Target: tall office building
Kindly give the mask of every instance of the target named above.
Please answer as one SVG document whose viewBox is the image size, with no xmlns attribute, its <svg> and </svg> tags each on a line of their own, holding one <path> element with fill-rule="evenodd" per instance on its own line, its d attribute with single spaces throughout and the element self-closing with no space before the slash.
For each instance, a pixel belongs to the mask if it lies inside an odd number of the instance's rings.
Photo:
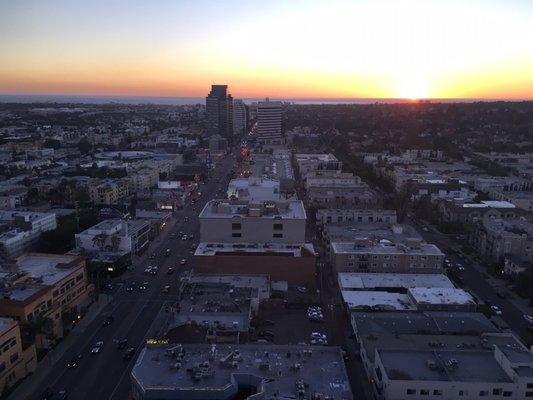
<svg viewBox="0 0 533 400">
<path fill-rule="evenodd" d="M 229 140 L 233 134 L 233 99 L 231 95 L 227 94 L 227 85 L 212 85 L 211 91 L 206 98 L 206 132 L 208 136 L 218 134 L 228 139 Z"/>
<path fill-rule="evenodd" d="M 247 110 L 245 105 L 242 100 L 234 100 L 233 105 L 233 132 L 235 136 L 239 137 L 243 136 L 246 132 L 248 121 Z"/>
<path fill-rule="evenodd" d="M 279 101 L 270 101 L 267 98 L 266 101 L 257 103 L 257 131 L 259 144 L 284 144 L 284 139 L 282 133 L 282 103 Z"/>
</svg>

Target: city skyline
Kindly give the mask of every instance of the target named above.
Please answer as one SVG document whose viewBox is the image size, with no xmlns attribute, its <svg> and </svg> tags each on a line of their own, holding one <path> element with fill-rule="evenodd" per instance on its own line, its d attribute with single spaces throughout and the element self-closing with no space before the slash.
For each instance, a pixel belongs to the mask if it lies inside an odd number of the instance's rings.
<svg viewBox="0 0 533 400">
<path fill-rule="evenodd" d="M 307 2 L 300 4 L 241 2 L 197 2 L 193 3 L 161 1 L 147 3 L 116 0 L 111 2 L 24 1 L 0 4 L 0 52 L 4 61 L 0 67 L 0 94 L 46 94 L 144 96 L 203 96 L 211 83 L 222 82 L 231 85 L 233 97 L 310 98 L 375 98 L 532 99 L 533 92 L 533 45 L 526 39 L 533 36 L 533 4 L 526 1 L 399 1 Z"/>
</svg>

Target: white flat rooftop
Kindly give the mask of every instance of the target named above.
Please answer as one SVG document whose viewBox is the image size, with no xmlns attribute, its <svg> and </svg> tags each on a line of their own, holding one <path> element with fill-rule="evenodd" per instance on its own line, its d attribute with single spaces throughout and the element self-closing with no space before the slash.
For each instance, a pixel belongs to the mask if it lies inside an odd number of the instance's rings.
<svg viewBox="0 0 533 400">
<path fill-rule="evenodd" d="M 26 272 L 32 277 L 36 279 L 42 279 L 42 283 L 46 285 L 52 285 L 62 280 L 73 272 L 73 268 L 58 268 L 58 265 L 67 264 L 77 259 L 77 256 L 45 254 L 41 255 L 39 254 L 29 253 L 18 258 L 16 262 L 19 270 Z"/>
<path fill-rule="evenodd" d="M 448 277 L 443 274 L 418 274 L 378 273 L 338 273 L 338 279 L 339 285 L 341 290 L 356 290 L 382 288 L 411 288 L 416 287 L 439 288 L 454 288 L 453 284 Z"/>
<path fill-rule="evenodd" d="M 314 246 L 310 243 L 298 244 L 266 243 L 223 243 L 201 242 L 198 246 L 195 252 L 194 256 L 212 256 L 218 253 L 251 253 L 249 254 L 260 253 L 285 254 L 290 253 L 295 257 L 301 257 L 303 248 L 309 252 L 314 253 Z"/>
<path fill-rule="evenodd" d="M 479 203 L 466 203 L 462 205 L 462 207 L 467 208 L 507 208 L 511 209 L 512 208 L 516 208 L 516 207 L 513 203 L 506 201 L 484 200 L 486 201 L 482 201 Z"/>
<path fill-rule="evenodd" d="M 370 308 L 375 310 L 400 311 L 409 311 L 416 310 L 416 306 L 412 302 L 407 294 L 385 292 L 381 291 L 351 291 L 343 290 L 341 292 L 344 302 L 349 310 L 364 309 Z"/>
<path fill-rule="evenodd" d="M 408 293 L 417 304 L 453 305 L 475 305 L 476 303 L 473 297 L 467 292 L 461 289 L 453 288 L 426 288 L 417 287 L 413 288 L 409 288 Z"/>
</svg>

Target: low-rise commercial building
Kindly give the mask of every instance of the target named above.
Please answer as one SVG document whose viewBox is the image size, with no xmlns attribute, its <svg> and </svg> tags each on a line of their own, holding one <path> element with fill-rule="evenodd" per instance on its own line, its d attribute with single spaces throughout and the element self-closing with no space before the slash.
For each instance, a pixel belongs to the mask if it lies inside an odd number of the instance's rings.
<svg viewBox="0 0 533 400">
<path fill-rule="evenodd" d="M 316 171 L 342 171 L 342 163 L 334 155 L 329 153 L 330 154 L 294 154 L 294 160 L 298 170 L 300 177 L 303 179 L 307 177 L 308 173 Z"/>
<path fill-rule="evenodd" d="M 147 346 L 141 352 L 131 372 L 133 399 L 138 400 L 174 399 L 185 400 L 226 400 L 239 398 L 278 399 L 294 399 L 299 398 L 352 400 L 353 398 L 339 347 L 317 347 L 286 345 L 265 345 L 253 344 L 232 346 L 224 345 L 201 345 Z"/>
<path fill-rule="evenodd" d="M 316 256 L 312 244 L 236 243 L 232 244 L 224 243 L 209 243 L 201 242 L 194 253 L 194 269 L 196 273 L 213 274 L 262 275 L 269 276 L 271 281 L 285 281 L 290 285 L 314 288 L 316 283 Z"/>
</svg>

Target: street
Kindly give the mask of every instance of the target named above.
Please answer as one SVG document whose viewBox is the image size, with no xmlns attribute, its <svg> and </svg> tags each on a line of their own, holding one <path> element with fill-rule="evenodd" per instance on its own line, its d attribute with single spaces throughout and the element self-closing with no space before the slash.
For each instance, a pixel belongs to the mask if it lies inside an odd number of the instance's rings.
<svg viewBox="0 0 533 400">
<path fill-rule="evenodd" d="M 182 210 L 177 211 L 167 223 L 160 234 L 143 255 L 134 259 L 133 270 L 114 280 L 113 299 L 74 342 L 52 368 L 48 369 L 46 377 L 40 384 L 36 385 L 31 382 L 33 377 L 29 377 L 23 385 L 33 386 L 31 398 L 40 399 L 43 392 L 49 387 L 54 391 L 65 390 L 69 399 L 128 399 L 130 387 L 130 372 L 140 350 L 151 331 L 157 331 L 158 326 L 152 326 L 156 320 L 165 302 L 177 301 L 179 276 L 192 268 L 192 258 L 191 245 L 197 241 L 199 236 L 198 214 L 208 200 L 216 196 L 217 190 L 226 188 L 227 183 L 226 176 L 232 166 L 234 158 L 230 155 L 220 162 L 209 181 L 201 187 L 202 196 L 194 205 L 187 203 Z M 128 344 L 136 349 L 135 355 L 129 360 L 123 360 L 124 350 L 119 350 L 114 341 L 127 338 Z M 147 265 L 159 265 L 159 272 L 153 276 L 144 272 Z M 78 366 L 72 369 L 67 366 L 70 360 L 77 355 L 82 355 Z M 91 354 L 91 350 L 97 341 L 103 341 L 103 347 L 99 354 Z M 194 240 L 183 240 L 178 231 L 194 235 Z M 136 285 L 135 291 L 127 292 L 125 287 L 133 281 Z M 113 316 L 113 321 L 107 326 L 103 325 L 107 316 Z M 163 293 L 162 288 L 169 284 L 171 288 L 169 293 Z M 148 282 L 146 290 L 140 290 L 139 285 L 144 282 Z M 167 274 L 167 269 L 172 266 L 175 271 L 171 274 Z M 11 398 L 20 398 L 20 392 L 16 392 Z M 180 259 L 186 259 L 186 265 L 180 265 Z M 171 250 L 170 256 L 164 255 L 167 248 Z M 155 259 L 148 259 L 152 253 L 156 255 Z"/>
</svg>

